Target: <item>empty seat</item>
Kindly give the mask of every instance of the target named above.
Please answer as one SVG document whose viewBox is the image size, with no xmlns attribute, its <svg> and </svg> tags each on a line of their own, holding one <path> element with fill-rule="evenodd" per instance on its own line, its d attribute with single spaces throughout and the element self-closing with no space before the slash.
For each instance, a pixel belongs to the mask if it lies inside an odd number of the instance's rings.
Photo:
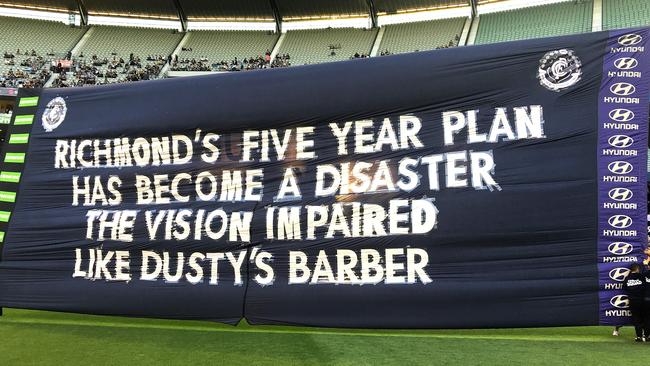
<svg viewBox="0 0 650 366">
<path fill-rule="evenodd" d="M 386 25 L 380 47 L 380 51 L 388 51 L 391 53 L 400 53 L 429 50 L 451 46 L 457 46 L 464 25 L 467 18 L 453 18 L 402 24 Z"/>
<path fill-rule="evenodd" d="M 606 30 L 612 29 L 638 27 L 650 25 L 650 1 L 646 0 L 603 0 L 603 29 Z"/>
<path fill-rule="evenodd" d="M 236 58 L 240 60 L 246 58 L 263 56 L 267 50 L 272 50 L 279 36 L 275 34 L 264 31 L 191 31 L 184 46 L 185 50 L 179 53 L 179 59 L 207 59 L 210 63 L 214 63 L 224 61 L 228 62 Z"/>
<path fill-rule="evenodd" d="M 337 61 L 350 59 L 356 53 L 362 53 L 369 54 L 377 33 L 377 29 L 333 28 L 328 29 L 308 30 L 300 30 L 288 31 L 282 44 L 279 51 L 280 54 L 290 54 L 292 65 L 299 65 L 316 63 Z"/>
<path fill-rule="evenodd" d="M 537 6 L 480 15 L 478 32 L 475 44 L 482 44 L 562 35 L 589 32 L 592 28 L 593 2 L 587 0 L 578 2 L 573 1 L 554 4 Z"/>
</svg>

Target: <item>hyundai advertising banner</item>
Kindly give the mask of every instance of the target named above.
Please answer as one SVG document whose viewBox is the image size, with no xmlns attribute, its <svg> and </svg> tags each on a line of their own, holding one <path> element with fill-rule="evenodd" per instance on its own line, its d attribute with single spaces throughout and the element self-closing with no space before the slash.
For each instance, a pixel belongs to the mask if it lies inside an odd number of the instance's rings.
<svg viewBox="0 0 650 366">
<path fill-rule="evenodd" d="M 98 314 L 209 320 L 235 323 L 245 317 L 251 324 L 293 324 L 336 327 L 427 328 L 553 326 L 627 323 L 630 309 L 620 286 L 630 264 L 639 260 L 646 241 L 646 178 L 648 102 L 648 28 L 493 44 L 327 64 L 75 89 L 22 90 L 2 156 L 0 179 L 0 225 L 3 247 L 0 265 L 0 306 Z"/>
</svg>

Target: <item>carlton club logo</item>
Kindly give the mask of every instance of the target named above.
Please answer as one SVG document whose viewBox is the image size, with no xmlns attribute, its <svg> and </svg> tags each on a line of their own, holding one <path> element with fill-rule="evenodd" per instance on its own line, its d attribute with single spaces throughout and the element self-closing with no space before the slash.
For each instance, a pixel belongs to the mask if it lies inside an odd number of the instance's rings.
<svg viewBox="0 0 650 366">
<path fill-rule="evenodd" d="M 638 66 L 638 62 L 635 58 L 627 57 L 617 59 L 614 63 L 614 66 L 619 69 L 622 70 L 628 70 L 633 69 Z"/>
<path fill-rule="evenodd" d="M 626 135 L 612 135 L 608 140 L 609 145 L 613 147 L 620 148 L 626 148 L 632 145 L 634 141 L 633 138 L 630 137 Z"/>
<path fill-rule="evenodd" d="M 627 201 L 633 197 L 633 193 L 630 189 L 626 188 L 614 188 L 610 190 L 609 189 L 608 195 L 611 199 L 616 201 L 621 202 Z"/>
<path fill-rule="evenodd" d="M 627 122 L 631 120 L 635 117 L 635 114 L 631 111 L 627 109 L 617 108 L 619 109 L 614 109 L 609 112 L 609 117 L 613 120 L 619 122 Z"/>
<path fill-rule="evenodd" d="M 619 83 L 612 84 L 610 87 L 610 91 L 614 94 L 620 96 L 627 96 L 633 94 L 636 90 L 635 86 L 629 83 L 623 82 L 617 82 Z"/>
<path fill-rule="evenodd" d="M 46 132 L 50 132 L 56 128 L 64 121 L 67 111 L 67 107 L 64 99 L 60 97 L 56 97 L 47 104 L 42 116 L 42 125 Z"/>
<path fill-rule="evenodd" d="M 633 250 L 633 246 L 631 244 L 624 242 L 612 242 L 608 247 L 608 251 L 613 254 L 618 256 L 630 254 Z"/>
<path fill-rule="evenodd" d="M 616 308 L 625 309 L 629 307 L 629 300 L 627 296 L 625 295 L 619 295 L 612 297 L 610 300 L 610 304 Z"/>
<path fill-rule="evenodd" d="M 643 38 L 640 35 L 632 33 L 631 34 L 627 34 L 619 37 L 617 42 L 621 45 L 626 46 L 632 46 L 637 44 L 641 42 Z"/>
<path fill-rule="evenodd" d="M 625 215 L 615 215 L 610 217 L 608 221 L 609 225 L 613 227 L 618 229 L 622 229 L 627 228 L 633 224 L 632 220 L 629 216 Z"/>
<path fill-rule="evenodd" d="M 608 166 L 608 170 L 612 173 L 620 175 L 627 174 L 631 172 L 632 172 L 633 168 L 632 164 L 628 162 L 622 161 L 613 161 L 615 162 L 611 162 Z"/>
<path fill-rule="evenodd" d="M 559 92 L 576 84 L 581 79 L 581 62 L 572 50 L 564 49 L 547 52 L 540 61 L 538 72 L 538 76 L 541 85 L 550 90 Z"/>
</svg>

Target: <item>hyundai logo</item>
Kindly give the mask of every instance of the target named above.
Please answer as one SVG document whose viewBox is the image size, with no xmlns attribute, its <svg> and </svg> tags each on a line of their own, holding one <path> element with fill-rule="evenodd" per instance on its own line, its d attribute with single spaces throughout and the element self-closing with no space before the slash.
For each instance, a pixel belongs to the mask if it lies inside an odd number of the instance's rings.
<svg viewBox="0 0 650 366">
<path fill-rule="evenodd" d="M 616 295 L 610 299 L 610 304 L 615 307 L 618 308 L 625 309 L 629 307 L 629 300 L 627 296 L 625 295 Z"/>
<path fill-rule="evenodd" d="M 634 141 L 632 138 L 626 135 L 612 135 L 608 140 L 609 145 L 613 147 L 620 148 L 626 148 L 632 145 Z"/>
<path fill-rule="evenodd" d="M 635 45 L 641 42 L 642 41 L 642 37 L 637 34 L 631 33 L 619 37 L 617 42 L 621 45 L 626 46 L 630 46 Z"/>
<path fill-rule="evenodd" d="M 615 162 L 611 162 L 608 166 L 609 171 L 615 174 L 620 175 L 627 174 L 631 172 L 632 172 L 633 168 L 632 164 L 628 162 L 622 161 L 613 161 Z"/>
<path fill-rule="evenodd" d="M 627 122 L 631 120 L 635 117 L 635 114 L 631 111 L 627 109 L 623 109 L 619 108 L 618 109 L 614 109 L 609 112 L 609 117 L 613 120 L 619 122 Z"/>
<path fill-rule="evenodd" d="M 613 94 L 620 96 L 627 96 L 633 94 L 636 90 L 635 86 L 629 83 L 624 82 L 620 82 L 611 85 L 610 90 Z"/>
<path fill-rule="evenodd" d="M 625 215 L 615 215 L 610 217 L 608 221 L 609 225 L 615 228 L 622 229 L 626 228 L 632 225 L 632 220 L 629 216 Z"/>
<path fill-rule="evenodd" d="M 627 57 L 617 59 L 614 63 L 615 67 L 621 70 L 628 70 L 633 69 L 638 66 L 638 62 L 635 58 Z"/>
<path fill-rule="evenodd" d="M 626 268 L 624 268 L 618 267 L 620 268 L 616 268 L 612 269 L 609 273 L 609 276 L 612 280 L 620 282 L 623 282 L 629 274 L 630 270 Z"/>
<path fill-rule="evenodd" d="M 623 201 L 627 201 L 632 198 L 633 194 L 633 193 L 630 189 L 626 188 L 614 188 L 610 190 L 609 190 L 608 194 L 611 199 L 617 201 L 621 202 Z"/>
<path fill-rule="evenodd" d="M 612 242 L 608 247 L 608 251 L 613 254 L 616 255 L 626 255 L 632 252 L 633 250 L 633 245 L 625 242 Z"/>
</svg>

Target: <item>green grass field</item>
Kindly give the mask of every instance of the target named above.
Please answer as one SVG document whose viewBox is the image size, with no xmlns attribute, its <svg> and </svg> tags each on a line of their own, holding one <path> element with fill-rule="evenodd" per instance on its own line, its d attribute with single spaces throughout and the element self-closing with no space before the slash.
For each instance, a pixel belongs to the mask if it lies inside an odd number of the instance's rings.
<svg viewBox="0 0 650 366">
<path fill-rule="evenodd" d="M 559 365 L 634 364 L 650 357 L 650 343 L 640 344 L 632 342 L 633 330 L 629 327 L 623 328 L 621 337 L 612 337 L 610 327 L 585 327 L 479 330 L 359 330 L 240 325 L 235 327 L 209 322 L 157 320 L 83 315 L 9 309 L 4 309 L 4 316 L 0 317 L 0 365 L 134 365 L 275 365 L 384 365 L 495 364 Z"/>
</svg>

